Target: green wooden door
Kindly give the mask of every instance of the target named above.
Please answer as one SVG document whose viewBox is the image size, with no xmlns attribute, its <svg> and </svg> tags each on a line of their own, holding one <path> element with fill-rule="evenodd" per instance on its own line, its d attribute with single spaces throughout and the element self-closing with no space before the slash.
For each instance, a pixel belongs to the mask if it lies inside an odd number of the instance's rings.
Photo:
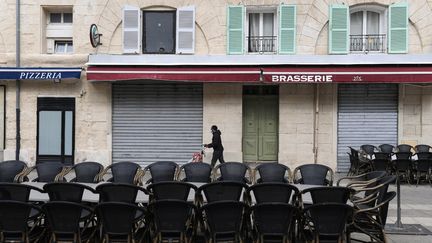
<svg viewBox="0 0 432 243">
<path fill-rule="evenodd" d="M 278 101 L 277 97 L 251 96 L 253 97 L 245 97 L 243 105 L 243 151 L 244 161 L 277 161 L 278 151 Z"/>
</svg>

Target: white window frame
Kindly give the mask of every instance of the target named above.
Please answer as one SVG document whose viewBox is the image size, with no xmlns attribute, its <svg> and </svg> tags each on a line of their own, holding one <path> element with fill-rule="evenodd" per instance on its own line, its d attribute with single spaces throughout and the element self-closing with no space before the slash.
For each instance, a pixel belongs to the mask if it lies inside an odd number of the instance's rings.
<svg viewBox="0 0 432 243">
<path fill-rule="evenodd" d="M 74 16 L 73 9 L 71 6 L 66 7 L 62 6 L 58 6 L 54 7 L 45 9 L 45 21 L 46 25 L 45 26 L 44 37 L 46 41 L 46 53 L 49 54 L 63 55 L 66 54 L 73 54 L 74 51 L 70 52 L 59 52 L 61 53 L 56 52 L 56 42 L 71 41 L 73 45 L 73 25 L 74 19 L 73 21 Z M 61 23 L 51 23 L 51 13 L 61 13 Z M 72 14 L 72 23 L 64 23 L 64 13 L 68 13 Z"/>
<path fill-rule="evenodd" d="M 273 54 L 277 53 L 278 49 L 278 23 L 279 25 L 278 16 L 278 6 L 246 6 L 245 16 L 246 20 L 245 21 L 244 32 L 246 37 L 244 41 L 244 52 L 253 55 L 269 54 Z M 249 33 L 249 14 L 251 14 L 252 13 L 259 13 L 260 17 L 259 36 L 263 36 L 263 14 L 266 13 L 273 13 L 274 16 L 273 21 L 273 32 L 275 37 L 275 48 L 274 52 L 249 52 L 249 45 L 248 41 Z"/>
<path fill-rule="evenodd" d="M 366 35 L 367 31 L 367 13 L 368 11 L 378 13 L 380 21 L 379 26 L 379 33 L 377 34 L 384 35 L 385 35 L 386 40 L 385 38 L 383 49 L 384 48 L 386 54 L 387 46 L 388 30 L 387 32 L 388 24 L 388 7 L 384 6 L 374 5 L 360 5 L 358 6 L 351 7 L 349 8 L 350 20 L 351 23 L 351 14 L 358 12 L 362 12 L 363 18 L 363 20 L 362 18 L 363 24 L 362 35 Z M 349 52 L 356 53 L 364 53 L 364 51 L 351 51 Z M 351 29 L 349 34 L 350 36 L 351 34 Z M 376 52 L 379 53 L 381 52 Z"/>
<path fill-rule="evenodd" d="M 73 53 L 73 41 L 71 40 L 54 40 L 54 53 L 57 54 L 69 54 Z M 65 46 L 65 51 L 63 52 L 58 52 L 56 51 L 58 42 L 60 42 L 65 43 L 64 48 Z M 72 51 L 70 52 L 66 51 L 68 50 L 68 45 L 69 47 L 71 43 L 72 45 Z"/>
<path fill-rule="evenodd" d="M 73 23 L 73 12 L 71 11 L 49 11 L 47 14 L 47 24 L 50 25 L 56 24 L 67 25 L 72 25 Z M 51 20 L 51 14 L 61 14 L 61 22 L 59 23 L 52 23 Z M 72 14 L 72 22 L 70 23 L 65 23 L 64 20 L 64 14 L 68 14 L 66 13 Z"/>
</svg>

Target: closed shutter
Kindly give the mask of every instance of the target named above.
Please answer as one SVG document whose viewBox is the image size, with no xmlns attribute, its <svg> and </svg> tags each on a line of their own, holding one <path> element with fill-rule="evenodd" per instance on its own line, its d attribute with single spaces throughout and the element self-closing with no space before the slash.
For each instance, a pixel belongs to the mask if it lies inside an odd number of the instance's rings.
<svg viewBox="0 0 432 243">
<path fill-rule="evenodd" d="M 398 117 L 398 85 L 394 84 L 344 84 L 339 86 L 338 91 L 338 146 L 337 151 L 338 171 L 343 172 L 348 171 L 350 165 L 349 156 L 345 153 L 349 151 L 348 145 L 357 149 L 364 144 L 371 144 L 377 146 L 381 144 L 388 144 L 397 145 Z"/>
<path fill-rule="evenodd" d="M 141 11 L 138 7 L 126 5 L 123 9 L 123 17 L 122 26 L 123 30 L 122 35 L 123 53 L 131 53 L 135 54 L 140 53 L 141 33 Z"/>
<path fill-rule="evenodd" d="M 279 27 L 280 25 L 279 32 L 279 54 L 295 54 L 296 38 L 296 6 L 292 5 L 281 5 L 279 13 L 279 22 L 280 20 Z"/>
<path fill-rule="evenodd" d="M 408 3 L 404 2 L 405 3 L 399 3 L 390 5 L 389 10 L 389 26 L 390 24 L 389 31 L 389 45 L 388 43 L 389 48 L 388 53 L 408 53 Z"/>
<path fill-rule="evenodd" d="M 227 54 L 243 54 L 244 34 L 243 26 L 244 24 L 244 6 L 228 6 L 227 15 Z"/>
<path fill-rule="evenodd" d="M 169 160 L 179 163 L 185 163 L 191 158 L 193 153 L 200 151 L 202 143 L 203 103 L 202 84 L 113 84 L 113 131 L 112 140 L 113 154 L 113 162 L 126 161 L 138 162 L 142 167 L 156 161 Z"/>
<path fill-rule="evenodd" d="M 348 51 L 349 43 L 349 10 L 347 6 L 338 4 L 330 5 L 329 34 L 329 54 L 347 54 L 349 50 Z"/>
<path fill-rule="evenodd" d="M 179 54 L 194 54 L 195 38 L 195 6 L 187 6 L 189 7 L 184 7 L 177 9 L 177 28 L 176 32 L 177 36 L 176 46 L 176 52 Z"/>
</svg>

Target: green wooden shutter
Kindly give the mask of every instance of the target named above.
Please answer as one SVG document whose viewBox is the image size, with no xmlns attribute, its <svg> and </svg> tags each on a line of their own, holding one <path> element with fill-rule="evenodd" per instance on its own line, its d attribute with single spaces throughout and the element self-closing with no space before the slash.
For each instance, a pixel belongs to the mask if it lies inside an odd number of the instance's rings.
<svg viewBox="0 0 432 243">
<path fill-rule="evenodd" d="M 244 27 L 244 6 L 228 6 L 227 13 L 227 54 L 243 54 L 244 36 L 243 25 Z"/>
<path fill-rule="evenodd" d="M 296 45 L 296 5 L 281 5 L 279 12 L 279 54 L 294 54 Z"/>
<path fill-rule="evenodd" d="M 329 54 L 347 54 L 349 50 L 349 10 L 347 6 L 338 4 L 333 4 L 335 5 L 330 5 L 330 9 L 329 32 Z"/>
<path fill-rule="evenodd" d="M 389 10 L 389 17 L 388 50 L 389 53 L 408 53 L 408 3 L 404 2 L 390 5 Z"/>
</svg>

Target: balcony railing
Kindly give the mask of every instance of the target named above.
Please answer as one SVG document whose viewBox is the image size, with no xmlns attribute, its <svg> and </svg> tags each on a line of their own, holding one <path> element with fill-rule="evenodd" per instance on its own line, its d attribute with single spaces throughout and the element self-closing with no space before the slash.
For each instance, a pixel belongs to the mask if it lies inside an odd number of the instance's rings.
<svg viewBox="0 0 432 243">
<path fill-rule="evenodd" d="M 350 35 L 350 51 L 353 52 L 380 52 L 384 53 L 386 48 L 385 45 L 385 39 L 386 35 L 384 34 L 376 34 L 374 35 Z"/>
<path fill-rule="evenodd" d="M 252 53 L 255 52 L 261 53 L 268 52 L 274 52 L 277 50 L 276 47 L 276 41 L 277 37 L 275 36 L 249 36 L 248 39 L 248 52 Z"/>
</svg>

